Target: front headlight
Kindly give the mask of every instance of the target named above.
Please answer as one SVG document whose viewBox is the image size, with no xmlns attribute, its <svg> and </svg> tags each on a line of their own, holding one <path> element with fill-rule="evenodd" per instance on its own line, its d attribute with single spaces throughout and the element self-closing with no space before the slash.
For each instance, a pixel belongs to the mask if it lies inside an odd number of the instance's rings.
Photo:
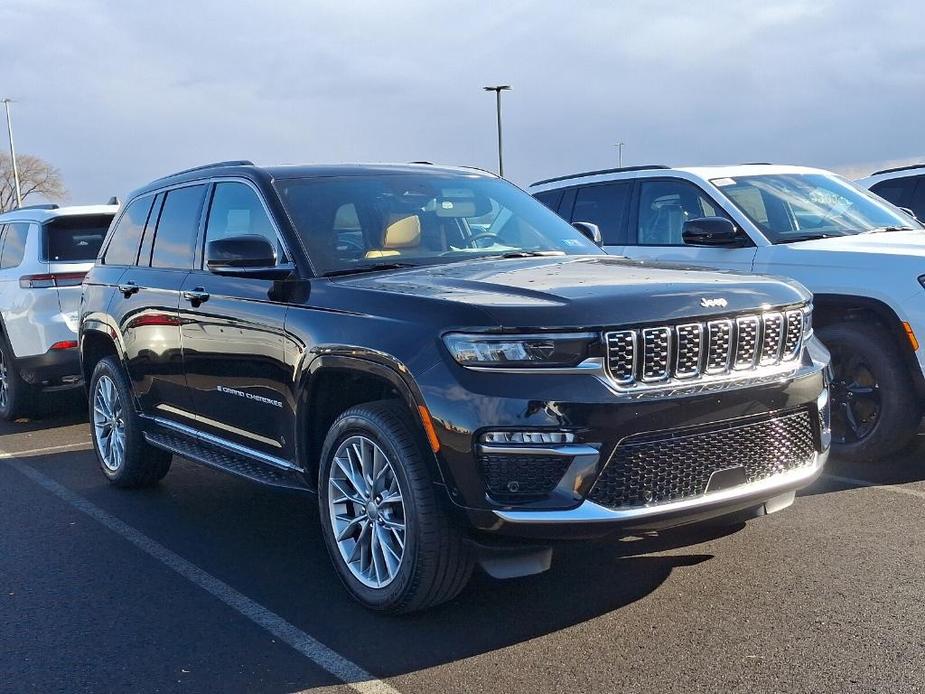
<svg viewBox="0 0 925 694">
<path fill-rule="evenodd" d="M 589 332 L 585 333 L 559 333 L 520 335 L 484 335 L 453 333 L 444 336 L 444 342 L 453 358 L 463 366 L 497 368 L 524 367 L 545 368 L 560 367 L 574 367 L 589 357 L 594 347 L 600 344 L 600 334 Z"/>
</svg>

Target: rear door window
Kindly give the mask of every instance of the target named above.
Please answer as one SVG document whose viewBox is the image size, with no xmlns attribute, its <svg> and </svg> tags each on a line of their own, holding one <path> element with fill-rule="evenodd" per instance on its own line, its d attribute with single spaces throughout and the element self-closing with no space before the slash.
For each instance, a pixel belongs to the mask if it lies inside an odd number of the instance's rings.
<svg viewBox="0 0 925 694">
<path fill-rule="evenodd" d="M 540 202 L 553 211 L 557 213 L 563 194 L 562 188 L 557 190 L 554 190 L 537 193 L 533 196 Z"/>
<path fill-rule="evenodd" d="M 913 193 L 916 187 L 916 177 L 902 177 L 904 178 L 891 179 L 877 183 L 869 188 L 872 192 L 885 199 L 897 206 L 904 207 L 909 207 L 912 203 Z"/>
<path fill-rule="evenodd" d="M 195 246 L 202 204 L 206 185 L 194 185 L 170 190 L 167 194 L 160 215 L 155 235 L 151 263 L 151 267 L 181 269 L 192 269 L 195 252 Z"/>
<path fill-rule="evenodd" d="M 62 217 L 44 224 L 44 258 L 50 262 L 91 261 L 96 258 L 112 220 L 112 215 L 89 215 L 85 216 Z"/>
<path fill-rule="evenodd" d="M 103 264 L 112 265 L 134 265 L 138 255 L 139 244 L 144 230 L 146 221 L 152 204 L 153 196 L 146 196 L 137 199 L 130 203 L 117 223 L 104 256 Z"/>
<path fill-rule="evenodd" d="M 632 182 L 622 181 L 581 187 L 577 192 L 571 216 L 572 222 L 588 222 L 598 225 L 605 245 L 621 245 L 626 244 L 624 230 Z"/>
<path fill-rule="evenodd" d="M 913 212 L 918 220 L 925 221 L 925 176 L 916 176 L 917 184 L 913 196 L 908 206 Z"/>
<path fill-rule="evenodd" d="M 3 242 L 2 253 L 0 253 L 0 269 L 5 269 L 19 266 L 23 261 L 30 223 L 12 223 L 7 225 L 3 238 Z"/>
</svg>

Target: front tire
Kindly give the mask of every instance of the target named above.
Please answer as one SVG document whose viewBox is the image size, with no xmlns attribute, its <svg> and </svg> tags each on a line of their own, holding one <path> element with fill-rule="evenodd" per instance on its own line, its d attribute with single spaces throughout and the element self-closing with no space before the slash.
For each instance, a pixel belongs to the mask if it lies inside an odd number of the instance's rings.
<svg viewBox="0 0 925 694">
<path fill-rule="evenodd" d="M 319 466 L 319 500 L 324 539 L 334 567 L 351 596 L 369 609 L 391 613 L 404 613 L 424 609 L 452 599 L 466 586 L 474 565 L 469 550 L 439 504 L 419 439 L 402 403 L 384 401 L 352 407 L 337 418 L 326 436 Z"/>
<path fill-rule="evenodd" d="M 909 374 L 895 341 L 881 327 L 857 322 L 847 322 L 824 326 L 816 332 L 831 353 L 834 376 L 831 390 L 833 449 L 837 456 L 853 462 L 867 462 L 884 458 L 905 448 L 916 434 L 922 417 L 922 410 Z"/>
<path fill-rule="evenodd" d="M 139 416 L 134 408 L 129 381 L 117 358 L 110 356 L 101 360 L 94 369 L 89 386 L 89 400 L 91 436 L 101 470 L 113 486 L 128 488 L 140 488 L 154 485 L 167 474 L 172 460 L 172 454 L 152 446 L 145 441 Z"/>
</svg>

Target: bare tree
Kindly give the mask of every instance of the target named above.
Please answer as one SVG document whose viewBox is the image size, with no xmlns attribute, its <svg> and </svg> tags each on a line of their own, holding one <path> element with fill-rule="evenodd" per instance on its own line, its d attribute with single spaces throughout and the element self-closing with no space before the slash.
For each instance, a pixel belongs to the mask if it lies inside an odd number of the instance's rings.
<svg viewBox="0 0 925 694">
<path fill-rule="evenodd" d="M 20 181 L 21 196 L 24 202 L 29 196 L 40 197 L 53 202 L 62 200 L 66 198 L 67 192 L 58 169 L 38 157 L 30 155 L 17 155 L 17 162 Z M 0 212 L 8 211 L 16 206 L 15 187 L 10 155 L 6 154 L 0 154 Z"/>
</svg>

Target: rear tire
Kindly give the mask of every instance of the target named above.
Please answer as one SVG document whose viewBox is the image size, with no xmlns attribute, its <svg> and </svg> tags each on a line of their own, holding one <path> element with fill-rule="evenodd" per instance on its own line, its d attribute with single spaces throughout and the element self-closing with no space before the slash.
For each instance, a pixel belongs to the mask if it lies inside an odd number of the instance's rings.
<svg viewBox="0 0 925 694">
<path fill-rule="evenodd" d="M 32 414 L 37 399 L 38 389 L 21 378 L 15 364 L 13 353 L 5 336 L 0 334 L 0 418 L 7 421 L 12 421 Z"/>
<path fill-rule="evenodd" d="M 403 403 L 382 401 L 353 407 L 342 414 L 331 427 L 324 442 L 319 469 L 319 502 L 325 543 L 337 573 L 352 597 L 369 609 L 389 613 L 405 613 L 424 609 L 454 598 L 466 586 L 474 565 L 471 553 L 439 502 L 420 439 Z"/>
<path fill-rule="evenodd" d="M 922 417 L 922 410 L 909 374 L 898 347 L 887 332 L 879 326 L 855 322 L 847 322 L 824 326 L 815 332 L 831 352 L 834 375 L 832 386 L 832 409 L 833 451 L 837 457 L 854 462 L 869 462 L 898 452 L 907 446 L 916 434 Z"/>
<path fill-rule="evenodd" d="M 114 486 L 126 488 L 139 488 L 153 486 L 167 474 L 172 460 L 172 454 L 152 446 L 145 441 L 139 415 L 135 410 L 128 379 L 117 357 L 110 356 L 102 359 L 94 369 L 89 386 L 89 402 L 91 437 L 102 472 Z"/>
</svg>

